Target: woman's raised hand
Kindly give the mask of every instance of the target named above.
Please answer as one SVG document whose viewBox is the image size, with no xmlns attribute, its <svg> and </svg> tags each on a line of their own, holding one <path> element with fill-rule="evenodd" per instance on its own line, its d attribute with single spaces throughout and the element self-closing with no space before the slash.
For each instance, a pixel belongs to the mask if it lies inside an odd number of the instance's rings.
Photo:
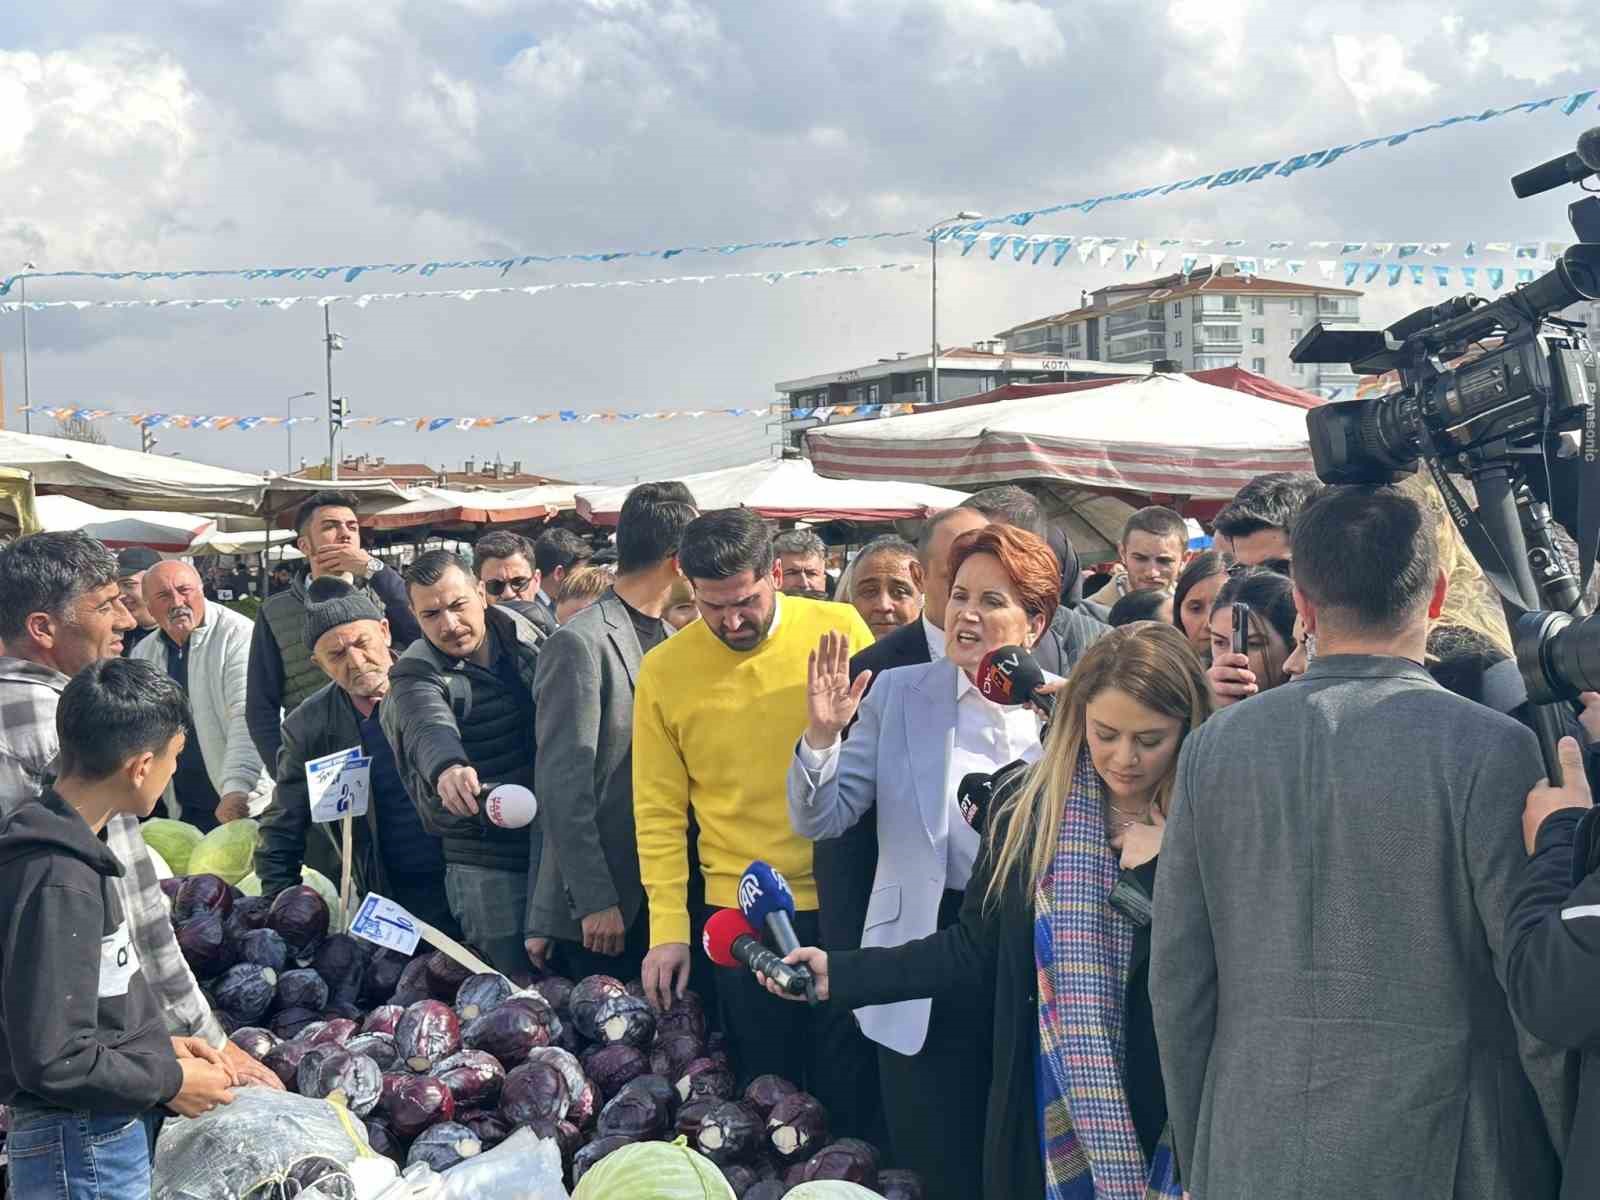
<svg viewBox="0 0 1600 1200">
<path fill-rule="evenodd" d="M 817 648 L 809 655 L 807 681 L 808 724 L 805 736 L 807 744 L 818 751 L 832 746 L 854 717 L 871 680 L 872 672 L 864 671 L 852 682 L 849 676 L 850 647 L 848 638 L 842 634 L 829 632 L 823 635 Z"/>
</svg>

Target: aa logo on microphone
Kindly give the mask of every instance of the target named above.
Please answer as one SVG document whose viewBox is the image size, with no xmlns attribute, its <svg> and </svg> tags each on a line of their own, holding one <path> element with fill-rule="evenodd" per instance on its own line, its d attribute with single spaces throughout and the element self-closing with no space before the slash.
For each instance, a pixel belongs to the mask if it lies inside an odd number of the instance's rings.
<svg viewBox="0 0 1600 1200">
<path fill-rule="evenodd" d="M 764 894 L 757 878 L 751 874 L 746 874 L 741 879 L 739 886 L 739 902 L 742 909 L 747 910 L 755 906 Z"/>
</svg>

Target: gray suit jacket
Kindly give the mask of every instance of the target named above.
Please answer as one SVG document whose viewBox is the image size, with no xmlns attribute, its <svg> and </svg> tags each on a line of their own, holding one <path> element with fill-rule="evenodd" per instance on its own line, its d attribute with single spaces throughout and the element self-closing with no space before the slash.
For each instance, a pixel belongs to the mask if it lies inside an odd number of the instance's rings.
<svg viewBox="0 0 1600 1200">
<path fill-rule="evenodd" d="M 1443 691 L 1421 667 L 1392 657 L 1320 657 L 1303 678 L 1226 709 L 1189 737 L 1182 751 L 1173 810 L 1164 838 L 1155 897 L 1150 988 L 1176 1151 L 1188 1190 L 1204 1200 L 1292 1196 L 1305 1200 L 1448 1200 L 1555 1197 L 1568 1107 L 1563 1057 L 1518 1034 L 1503 991 L 1505 914 L 1524 855 L 1519 821 L 1526 793 L 1544 772 L 1533 735 L 1509 718 Z"/>
<path fill-rule="evenodd" d="M 840 836 L 875 805 L 879 856 L 861 938 L 862 948 L 896 946 L 935 933 L 947 876 L 947 845 L 954 806 L 948 776 L 957 716 L 956 666 L 947 660 L 890 670 L 876 679 L 861 706 L 856 723 L 840 748 L 836 770 L 817 785 L 796 752 L 787 777 L 790 821 L 796 832 L 813 840 Z M 873 1041 L 905 1055 L 918 1053 L 926 1039 L 931 1001 L 922 999 L 858 1009 L 857 1014 L 863 1032 Z"/>
<path fill-rule="evenodd" d="M 537 756 L 535 777 L 545 849 L 536 877 L 529 880 L 528 934 L 581 941 L 581 917 L 616 906 L 630 925 L 643 903 L 633 821 L 631 755 L 634 686 L 641 659 L 640 643 L 627 610 L 610 590 L 595 604 L 577 614 L 542 646 L 535 682 Z"/>
</svg>

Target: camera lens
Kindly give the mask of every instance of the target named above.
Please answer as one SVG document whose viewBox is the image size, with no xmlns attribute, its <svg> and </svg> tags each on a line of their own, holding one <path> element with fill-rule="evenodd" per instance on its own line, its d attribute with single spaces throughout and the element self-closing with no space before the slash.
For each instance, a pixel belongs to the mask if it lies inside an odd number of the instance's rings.
<svg viewBox="0 0 1600 1200">
<path fill-rule="evenodd" d="M 1515 631 L 1518 663 L 1532 704 L 1542 704 L 1575 700 L 1580 693 L 1600 690 L 1600 616 L 1575 621 L 1566 613 L 1537 612 L 1525 615 L 1518 620 Z"/>
</svg>

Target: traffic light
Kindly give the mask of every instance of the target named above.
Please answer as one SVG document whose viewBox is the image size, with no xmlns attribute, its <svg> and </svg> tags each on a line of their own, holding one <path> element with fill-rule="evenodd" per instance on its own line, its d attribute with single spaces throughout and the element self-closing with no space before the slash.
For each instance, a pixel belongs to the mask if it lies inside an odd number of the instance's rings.
<svg viewBox="0 0 1600 1200">
<path fill-rule="evenodd" d="M 348 398 L 344 396 L 335 396 L 330 399 L 329 419 L 332 428 L 336 431 L 341 430 L 343 425 L 349 414 Z"/>
<path fill-rule="evenodd" d="M 141 451 L 147 453 L 152 452 L 158 441 L 154 436 L 151 426 L 147 424 L 140 424 Z"/>
</svg>

